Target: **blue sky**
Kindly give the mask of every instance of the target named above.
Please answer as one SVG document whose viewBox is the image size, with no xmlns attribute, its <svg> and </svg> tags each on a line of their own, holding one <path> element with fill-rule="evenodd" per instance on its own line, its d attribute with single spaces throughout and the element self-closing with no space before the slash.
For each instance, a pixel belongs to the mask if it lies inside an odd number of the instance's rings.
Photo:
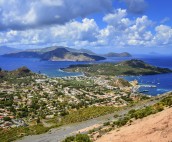
<svg viewBox="0 0 172 142">
<path fill-rule="evenodd" d="M 96 0 L 24 0 L 0 0 L 0 46 L 8 46 L 26 49 L 31 48 L 39 48 L 56 45 L 59 46 L 66 46 L 74 48 L 86 48 L 101 53 L 113 51 L 114 52 L 120 52 L 127 51 L 133 53 L 146 53 L 155 52 L 163 54 L 168 54 L 172 53 L 172 8 L 171 10 L 172 0 Z"/>
</svg>

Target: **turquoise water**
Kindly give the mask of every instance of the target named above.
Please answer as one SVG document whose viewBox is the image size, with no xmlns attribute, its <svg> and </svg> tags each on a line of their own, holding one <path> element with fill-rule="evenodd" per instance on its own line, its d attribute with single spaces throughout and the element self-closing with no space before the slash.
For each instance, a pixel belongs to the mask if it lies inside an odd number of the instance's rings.
<svg viewBox="0 0 172 142">
<path fill-rule="evenodd" d="M 39 71 L 43 74 L 45 74 L 50 77 L 55 77 L 74 76 L 78 76 L 83 74 L 81 73 L 69 73 L 61 71 L 60 68 L 65 68 L 71 65 L 82 64 L 94 63 L 109 62 L 118 62 L 131 59 L 133 58 L 138 59 L 140 59 L 148 63 L 156 66 L 170 68 L 172 69 L 172 57 L 160 56 L 137 56 L 130 58 L 108 58 L 107 60 L 96 62 L 82 62 L 58 61 L 57 62 L 51 61 L 40 61 L 39 59 L 31 58 L 30 59 L 26 58 L 11 58 L 1 57 L 0 55 L 0 66 L 2 69 L 9 70 L 13 70 L 18 68 L 22 66 L 26 66 L 34 72 L 38 73 Z M 169 91 L 172 90 L 172 74 L 163 74 L 159 75 L 139 76 L 129 76 L 124 78 L 130 81 L 136 79 L 138 80 L 140 84 L 154 85 L 158 86 L 155 88 L 145 87 L 141 87 L 139 91 L 148 90 L 147 94 L 154 95 L 161 94 Z"/>
</svg>

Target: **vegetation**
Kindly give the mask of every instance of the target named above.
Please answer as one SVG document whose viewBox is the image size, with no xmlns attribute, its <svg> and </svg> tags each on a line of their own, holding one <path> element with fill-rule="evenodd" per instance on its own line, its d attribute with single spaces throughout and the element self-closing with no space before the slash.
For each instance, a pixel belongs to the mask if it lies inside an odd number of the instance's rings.
<svg viewBox="0 0 172 142">
<path fill-rule="evenodd" d="M 66 138 L 63 142 L 92 142 L 89 137 L 88 135 L 84 134 L 78 134 L 75 136 L 71 136 Z"/>
<path fill-rule="evenodd" d="M 166 106 L 172 107 L 172 96 L 169 96 L 164 98 L 159 102 L 162 104 Z"/>
<path fill-rule="evenodd" d="M 0 129 L 0 138 L 1 142 L 10 142 L 17 139 L 27 135 L 32 135 L 44 133 L 50 130 L 51 128 L 56 127 L 63 125 L 72 123 L 79 122 L 93 118 L 98 117 L 98 116 L 110 113 L 112 113 L 118 109 L 114 107 L 89 107 L 91 108 L 86 108 L 71 112 L 69 115 L 64 116 L 60 122 L 59 122 L 55 119 L 50 120 L 49 122 L 51 122 L 56 123 L 51 127 L 45 127 L 41 124 L 35 125 L 36 126 L 22 127 L 14 128 L 6 130 Z M 82 141 L 82 140 L 90 140 L 86 138 L 86 135 L 77 135 L 77 138 L 73 139 L 76 140 L 73 142 L 82 142 Z M 68 142 L 69 138 L 64 142 Z M 83 142 L 86 142 L 88 141 L 84 141 Z"/>
<path fill-rule="evenodd" d="M 66 124 L 78 122 L 84 121 L 90 119 L 103 115 L 115 112 L 116 111 L 120 109 L 117 109 L 119 108 L 106 106 L 102 107 L 98 107 L 94 106 L 92 107 L 91 107 L 80 109 L 77 111 L 73 111 L 69 113 L 69 115 L 64 116 L 61 122 L 62 124 Z M 56 119 L 52 119 L 52 120 L 49 121 L 55 123 L 58 121 Z"/>
<path fill-rule="evenodd" d="M 28 127 L 21 127 L 8 129 L 4 130 L 5 129 L 0 129 L 0 141 L 3 142 L 10 142 L 20 138 L 27 135 L 32 135 L 39 134 L 47 132 L 50 128 L 47 128 L 40 124 L 37 125 Z"/>
<path fill-rule="evenodd" d="M 126 124 L 133 118 L 136 119 L 141 119 L 152 114 L 154 114 L 163 110 L 164 108 L 164 106 L 162 102 L 165 102 L 163 101 L 161 102 L 156 104 L 152 106 L 148 106 L 142 109 L 135 110 L 135 109 L 130 110 L 127 115 L 122 118 L 120 118 L 112 124 L 116 125 L 118 127 L 124 126 Z"/>
<path fill-rule="evenodd" d="M 8 81 L 12 83 L 25 83 L 27 80 L 29 84 L 29 81 L 33 81 L 32 80 L 30 77 L 30 76 L 35 75 L 37 74 L 32 73 L 27 67 L 23 66 L 23 67 L 16 69 L 18 70 L 9 71 L 5 71 L 1 69 L 0 70 L 0 82 L 4 81 Z M 25 81 L 26 80 L 21 80 L 19 79 L 23 77 L 27 77 L 29 78 Z"/>
<path fill-rule="evenodd" d="M 119 119 L 112 124 L 114 124 L 118 127 L 120 127 L 124 125 L 130 120 L 133 118 L 137 119 L 141 119 L 152 114 L 154 114 L 163 110 L 164 110 L 165 107 L 171 107 L 172 105 L 172 94 L 169 94 L 171 95 L 164 98 L 159 102 L 152 106 L 148 106 L 142 109 L 135 110 L 135 109 L 130 110 L 126 116 L 122 118 Z"/>
<path fill-rule="evenodd" d="M 116 64 L 112 63 L 105 63 L 95 64 L 77 65 L 71 65 L 69 68 L 65 69 L 64 70 L 64 71 L 77 72 L 83 72 L 87 75 L 104 75 L 108 76 L 121 75 L 150 75 L 154 74 L 167 73 L 172 72 L 171 70 L 165 68 L 161 68 L 149 65 L 140 60 L 129 60 L 131 61 L 126 61 L 119 63 Z"/>
</svg>

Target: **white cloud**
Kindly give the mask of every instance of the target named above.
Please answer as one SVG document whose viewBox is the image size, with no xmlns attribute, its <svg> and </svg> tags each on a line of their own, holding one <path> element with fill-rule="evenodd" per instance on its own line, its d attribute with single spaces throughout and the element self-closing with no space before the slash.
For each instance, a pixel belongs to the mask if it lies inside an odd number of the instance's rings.
<svg viewBox="0 0 172 142">
<path fill-rule="evenodd" d="M 86 41 L 92 41 L 96 40 L 96 35 L 98 32 L 98 27 L 95 21 L 93 20 L 95 19 L 88 19 L 86 18 L 81 21 L 83 22 L 79 22 L 75 21 L 67 23 L 65 26 L 56 26 L 51 29 L 52 33 L 55 37 L 59 37 L 63 39 L 77 40 Z"/>
<path fill-rule="evenodd" d="M 44 44 L 49 43 L 51 44 L 56 43 L 70 46 L 75 45 L 80 43 L 78 42 L 82 42 L 82 45 L 92 42 L 97 40 L 96 36 L 97 36 L 99 32 L 99 28 L 94 20 L 95 19 L 88 19 L 86 18 L 81 21 L 83 22 L 74 21 L 76 20 L 67 23 L 64 25 L 50 26 L 52 27 L 41 29 L 30 29 L 23 31 L 10 30 L 10 31 L 2 33 L 0 37 L 3 37 L 2 39 L 0 38 L 0 43 L 3 44 L 9 43 L 14 44 L 39 44 Z"/>
<path fill-rule="evenodd" d="M 68 22 L 63 25 L 54 25 L 44 28 L 40 28 L 21 30 L 11 30 L 4 32 L 0 32 L 0 45 L 31 45 L 35 46 L 40 45 L 38 46 L 55 45 L 60 45 L 79 48 L 89 47 L 93 48 L 102 47 L 102 48 L 109 47 L 117 48 L 134 46 L 135 47 L 142 47 L 163 46 L 167 46 L 172 44 L 172 29 L 170 26 L 162 25 L 155 25 L 153 21 L 152 21 L 145 15 L 135 18 L 130 19 L 127 13 L 127 10 L 123 9 L 118 9 L 111 13 L 105 15 L 102 20 L 108 25 L 101 29 L 94 19 L 83 18 L 80 22 L 76 20 L 72 20 Z M 32 9 L 30 14 L 33 14 Z M 44 0 L 46 4 L 46 0 Z M 32 19 L 29 20 L 32 21 Z"/>
<path fill-rule="evenodd" d="M 120 30 L 124 30 L 126 27 L 131 26 L 129 25 L 133 22 L 131 21 L 127 18 L 126 19 L 127 13 L 128 12 L 124 9 L 118 9 L 113 13 L 108 14 L 103 17 L 103 22 L 104 20 L 107 24 L 108 22 L 108 25 L 111 25 L 115 28 Z"/>
<path fill-rule="evenodd" d="M 159 45 L 165 45 L 172 44 L 172 28 L 168 26 L 164 25 L 160 25 L 156 27 L 155 28 L 156 33 L 153 40 L 153 42 L 154 44 Z"/>
<path fill-rule="evenodd" d="M 107 11 L 111 9 L 112 7 L 112 1 L 110 0 L 21 0 L 10 0 L 6 1 L 1 1 L 0 6 L 1 6 L 0 15 L 0 29 L 3 30 L 11 29 L 16 30 L 21 30 L 31 28 L 39 27 L 47 25 L 60 24 L 64 24 L 75 18 L 82 17 L 84 17 L 88 15 L 96 12 Z"/>
<path fill-rule="evenodd" d="M 152 40 L 153 36 L 151 32 L 149 29 L 152 25 L 152 21 L 148 19 L 148 17 L 144 15 L 144 16 L 136 18 L 135 20 L 129 20 L 131 19 L 127 18 L 127 14 L 126 10 L 122 10 L 120 9 L 115 12 L 115 13 L 107 15 L 103 18 L 109 25 L 104 29 L 103 28 L 100 32 L 99 39 L 102 43 L 105 43 L 111 46 L 123 47 L 130 46 L 149 46 L 149 42 Z"/>
<path fill-rule="evenodd" d="M 127 13 L 125 9 L 118 9 L 113 13 L 107 14 L 107 15 L 103 17 L 103 20 L 109 24 L 112 25 L 115 23 L 118 23 L 116 22 L 121 21 L 121 19 L 127 16 Z"/>
</svg>

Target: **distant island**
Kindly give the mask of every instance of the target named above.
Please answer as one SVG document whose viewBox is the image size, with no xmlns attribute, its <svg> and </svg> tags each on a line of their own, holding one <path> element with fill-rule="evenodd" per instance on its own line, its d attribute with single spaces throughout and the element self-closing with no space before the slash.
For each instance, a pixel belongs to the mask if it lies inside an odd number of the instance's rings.
<svg viewBox="0 0 172 142">
<path fill-rule="evenodd" d="M 69 48 L 59 47 L 51 47 L 49 48 L 37 49 L 33 50 L 23 51 L 22 52 L 7 54 L 3 56 L 7 57 L 11 57 L 28 58 L 39 58 L 43 60 L 58 61 L 97 61 L 107 59 L 98 55 L 92 55 L 78 50 L 78 52 L 75 51 L 77 50 L 70 50 Z"/>
<path fill-rule="evenodd" d="M 51 47 L 41 48 L 28 50 L 24 50 L 24 51 L 8 47 L 0 47 L 1 54 L 0 55 L 3 55 L 4 57 L 8 57 L 27 58 L 40 58 L 41 60 L 60 61 L 97 61 L 104 60 L 109 57 L 131 57 L 132 55 L 126 52 L 121 53 L 117 53 L 111 52 L 103 55 L 97 54 L 87 49 L 75 49 L 67 47 L 59 46 L 53 46 Z"/>
<path fill-rule="evenodd" d="M 111 52 L 107 54 L 102 55 L 105 57 L 131 57 L 133 56 L 129 53 L 127 52 L 117 53 Z"/>
<path fill-rule="evenodd" d="M 137 60 L 133 59 L 131 60 L 118 63 L 106 63 L 94 64 L 76 65 L 72 65 L 65 69 L 63 69 L 64 71 L 73 72 L 82 72 L 89 76 L 96 75 L 104 75 L 108 76 L 121 75 L 151 75 L 164 73 L 168 73 L 172 72 L 172 70 L 165 68 L 161 68 L 150 65 L 140 60 Z"/>
</svg>

